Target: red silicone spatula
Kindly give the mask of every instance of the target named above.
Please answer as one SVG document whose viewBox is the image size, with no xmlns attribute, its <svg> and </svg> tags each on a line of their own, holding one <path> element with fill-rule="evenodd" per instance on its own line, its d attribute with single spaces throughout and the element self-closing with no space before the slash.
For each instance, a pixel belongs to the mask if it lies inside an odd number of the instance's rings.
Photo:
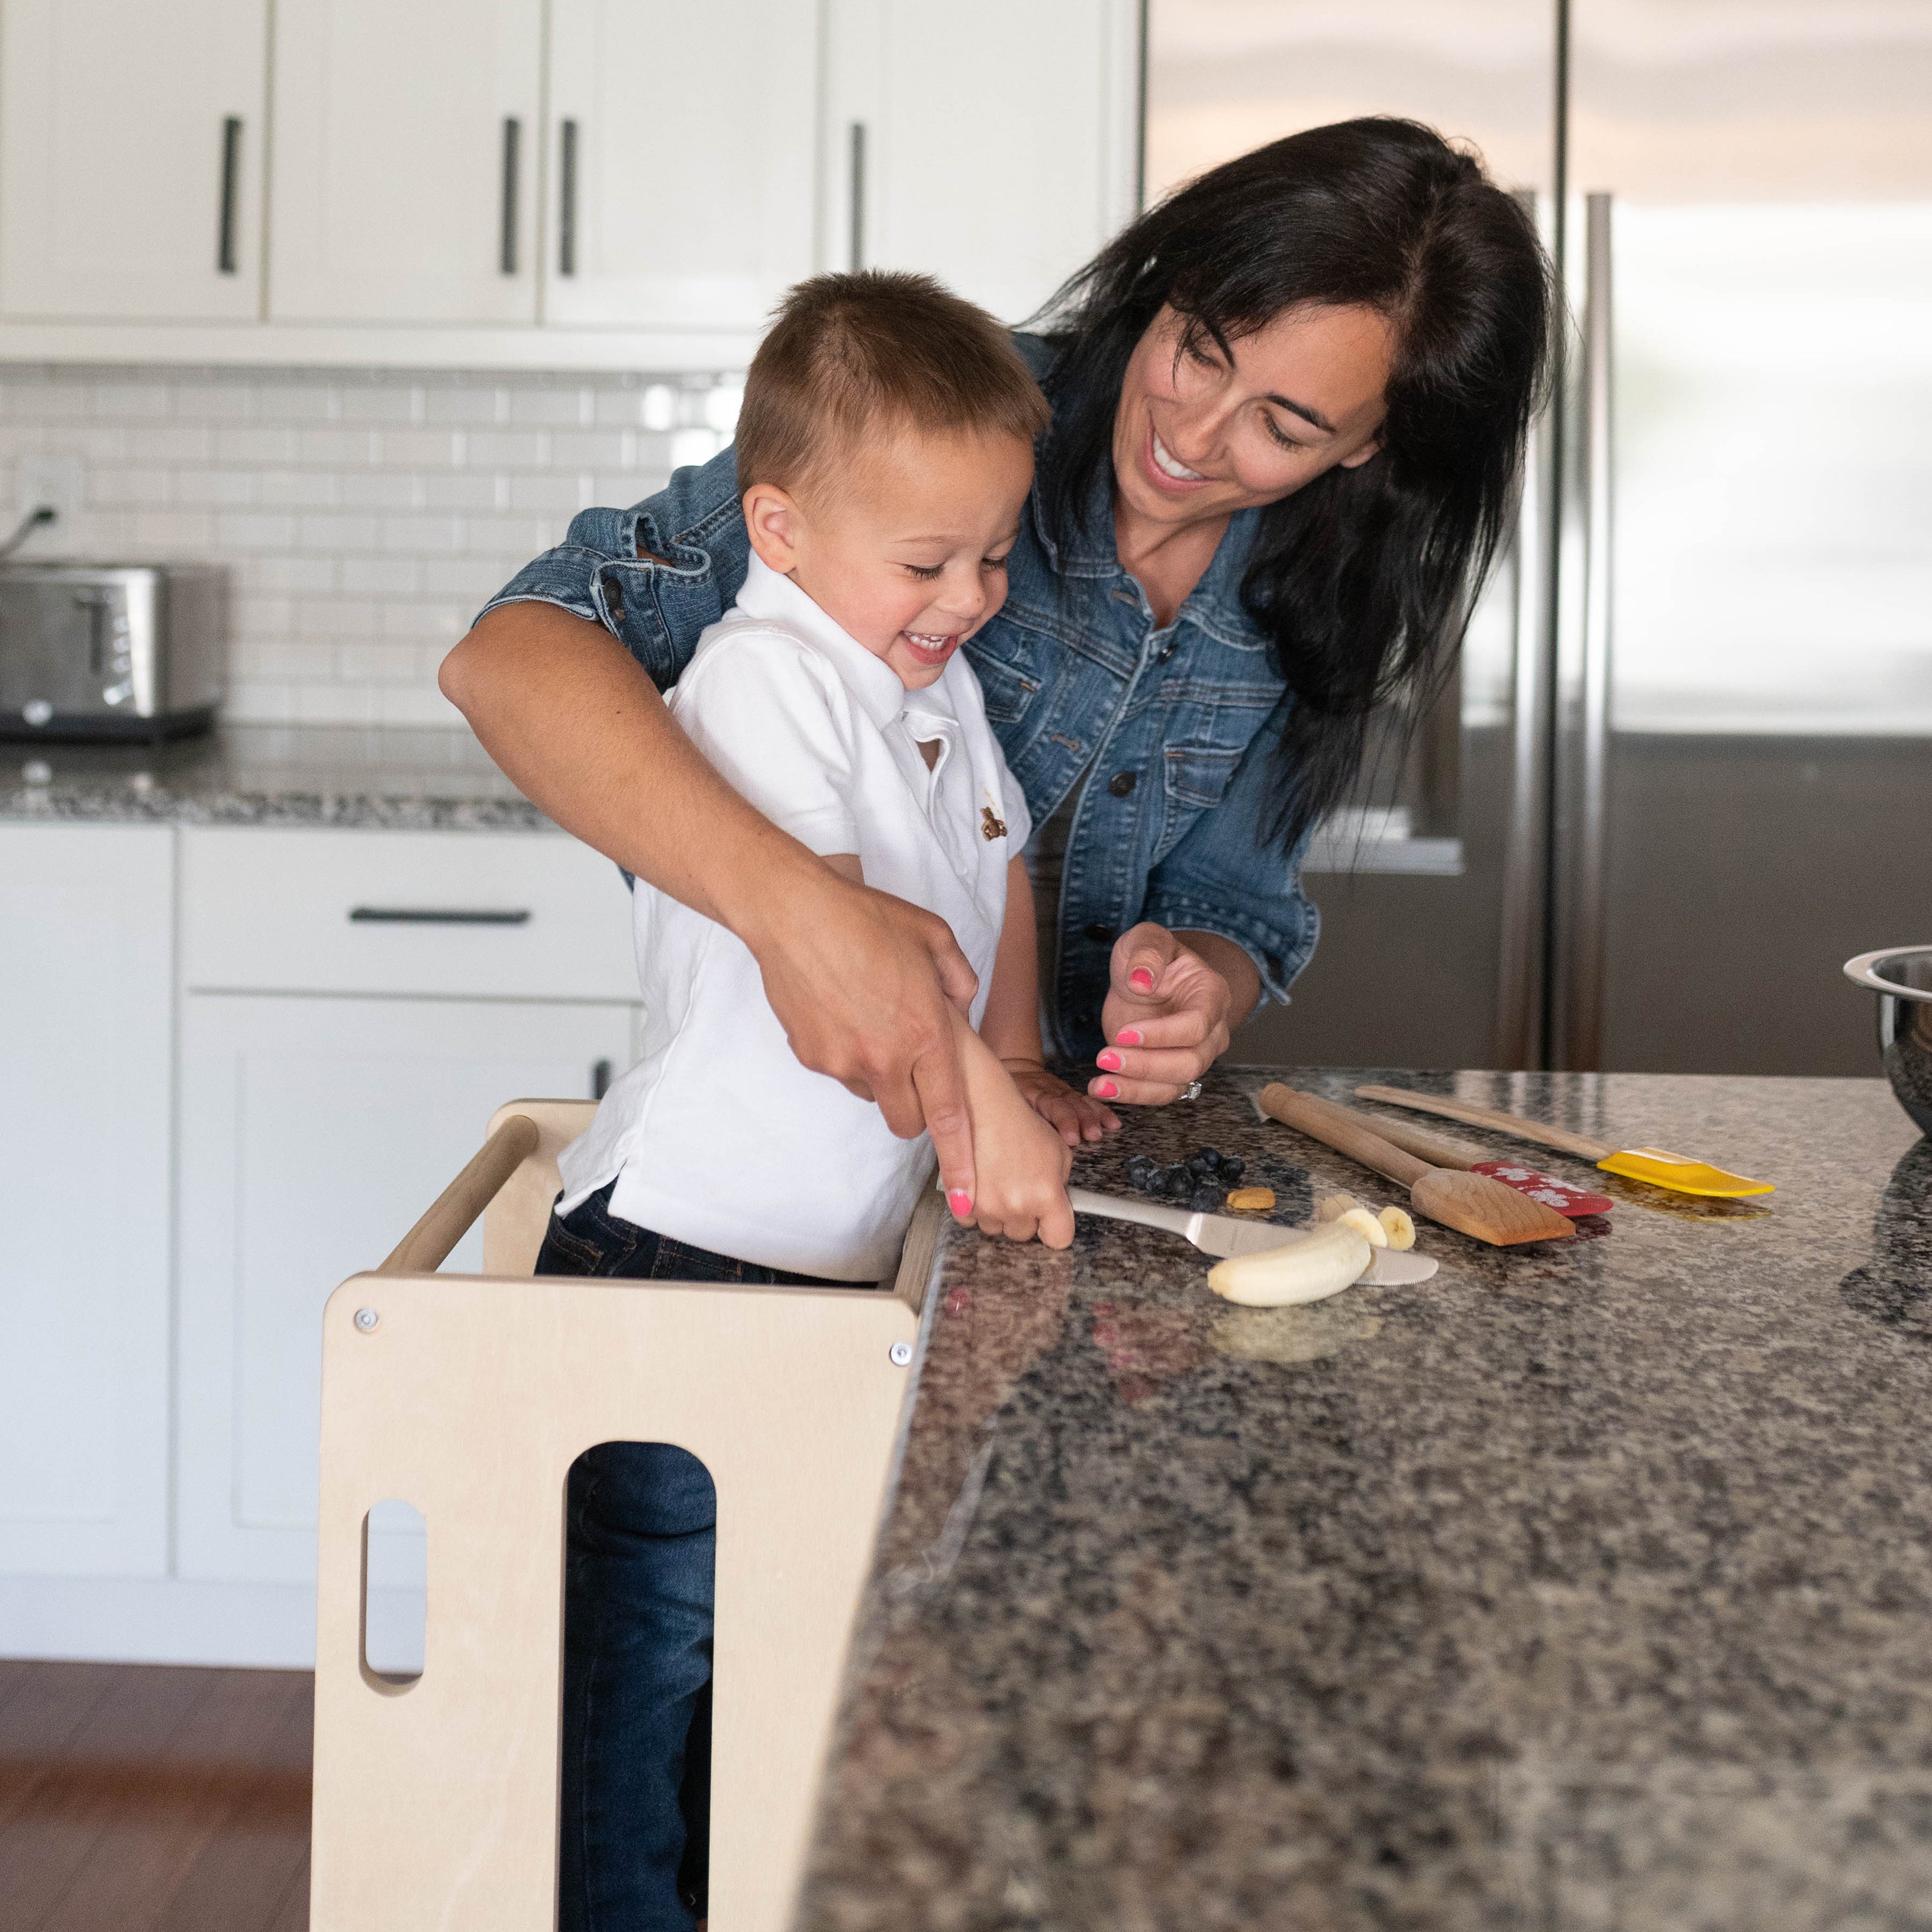
<svg viewBox="0 0 1932 1932">
<path fill-rule="evenodd" d="M 1378 1136 L 1437 1167 L 1474 1172 L 1491 1177 L 1571 1220 L 1610 1214 L 1615 1204 L 1610 1198 L 1579 1187 L 1514 1160 L 1484 1158 L 1479 1151 L 1385 1116 L 1327 1102 L 1338 1112 L 1350 1114 L 1370 1126 Z"/>
</svg>

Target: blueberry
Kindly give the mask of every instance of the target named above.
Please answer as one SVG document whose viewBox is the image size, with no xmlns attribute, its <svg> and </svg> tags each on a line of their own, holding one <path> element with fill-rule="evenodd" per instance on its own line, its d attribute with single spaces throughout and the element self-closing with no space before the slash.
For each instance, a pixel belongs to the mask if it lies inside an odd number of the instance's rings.
<svg viewBox="0 0 1932 1932">
<path fill-rule="evenodd" d="M 1126 1171 L 1130 1178 L 1137 1185 L 1143 1184 L 1154 1170 L 1155 1164 L 1150 1157 L 1144 1154 L 1138 1154 L 1131 1157 L 1126 1163 Z"/>
<path fill-rule="evenodd" d="M 1210 1172 L 1218 1169 L 1222 1164 L 1225 1158 L 1220 1150 L 1210 1145 L 1200 1149 L 1196 1158 L 1203 1161 Z"/>
<path fill-rule="evenodd" d="M 1170 1167 L 1166 1172 L 1166 1192 L 1170 1197 L 1177 1199 L 1185 1199 L 1191 1194 L 1193 1186 L 1193 1178 L 1187 1174 L 1184 1167 Z"/>
<path fill-rule="evenodd" d="M 1224 1204 L 1224 1191 L 1215 1185 L 1196 1186 L 1190 1195 L 1190 1206 L 1195 1212 L 1211 1212 L 1220 1209 Z"/>
<path fill-rule="evenodd" d="M 1205 1178 L 1214 1172 L 1219 1163 L 1209 1162 L 1204 1154 L 1197 1154 L 1190 1158 L 1186 1164 L 1187 1171 L 1198 1178 Z"/>
<path fill-rule="evenodd" d="M 1232 1185 L 1239 1180 L 1245 1168 L 1244 1160 L 1238 1156 L 1223 1156 L 1220 1162 L 1218 1177 L 1224 1184 Z"/>
</svg>

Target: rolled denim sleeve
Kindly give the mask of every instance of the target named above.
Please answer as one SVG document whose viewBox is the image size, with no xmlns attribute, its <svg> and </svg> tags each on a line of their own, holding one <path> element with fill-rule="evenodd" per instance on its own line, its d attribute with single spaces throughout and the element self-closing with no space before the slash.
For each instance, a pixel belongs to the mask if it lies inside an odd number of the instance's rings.
<svg viewBox="0 0 1932 1932">
<path fill-rule="evenodd" d="M 574 516 L 563 542 L 526 564 L 478 611 L 479 618 L 507 604 L 531 601 L 549 603 L 604 628 L 629 650 L 662 690 L 676 684 L 703 633 L 734 602 L 746 574 L 749 548 L 736 490 L 734 452 L 728 447 L 704 466 L 678 470 L 664 489 L 628 508 L 592 508 Z"/>
<path fill-rule="evenodd" d="M 1150 873 L 1144 917 L 1170 928 L 1211 932 L 1240 946 L 1256 964 L 1265 998 L 1286 1004 L 1289 987 L 1312 956 L 1319 935 L 1319 913 L 1301 890 L 1300 864 L 1306 841 L 1288 855 L 1266 842 L 1262 829 L 1268 823 L 1269 766 L 1288 713 L 1285 700 L 1250 742 L 1218 803 L 1206 809 Z"/>
</svg>

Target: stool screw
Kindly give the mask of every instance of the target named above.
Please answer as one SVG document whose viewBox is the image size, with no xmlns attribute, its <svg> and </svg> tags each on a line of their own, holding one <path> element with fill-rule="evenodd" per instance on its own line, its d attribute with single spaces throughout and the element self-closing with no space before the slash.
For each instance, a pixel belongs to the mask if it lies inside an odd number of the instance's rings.
<svg viewBox="0 0 1932 1932">
<path fill-rule="evenodd" d="M 380 1321 L 379 1312 L 373 1308 L 364 1307 L 357 1310 L 354 1318 L 355 1324 L 358 1330 L 366 1333 L 372 1331 L 377 1327 Z"/>
<path fill-rule="evenodd" d="M 895 1366 L 903 1367 L 908 1366 L 911 1361 L 914 1352 L 911 1345 L 904 1342 L 898 1342 L 891 1345 L 889 1352 L 890 1359 Z"/>
</svg>

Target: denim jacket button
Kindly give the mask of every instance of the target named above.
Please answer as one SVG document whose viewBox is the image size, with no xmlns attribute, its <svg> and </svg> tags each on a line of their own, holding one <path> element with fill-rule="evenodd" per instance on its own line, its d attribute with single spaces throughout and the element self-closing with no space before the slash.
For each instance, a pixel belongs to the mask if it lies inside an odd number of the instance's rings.
<svg viewBox="0 0 1932 1932">
<path fill-rule="evenodd" d="M 1108 790 L 1114 797 L 1124 799 L 1132 793 L 1138 782 L 1138 771 L 1129 770 L 1116 772 L 1108 781 Z"/>
<path fill-rule="evenodd" d="M 1116 928 L 1112 926 L 1096 922 L 1088 923 L 1084 928 L 1084 936 L 1089 940 L 1096 943 L 1111 943 L 1117 936 Z"/>
</svg>

